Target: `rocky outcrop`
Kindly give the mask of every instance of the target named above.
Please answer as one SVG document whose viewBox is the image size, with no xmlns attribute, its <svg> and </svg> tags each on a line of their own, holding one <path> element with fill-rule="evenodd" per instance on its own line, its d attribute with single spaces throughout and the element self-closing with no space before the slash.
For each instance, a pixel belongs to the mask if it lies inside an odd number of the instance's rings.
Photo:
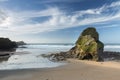
<svg viewBox="0 0 120 80">
<path fill-rule="evenodd" d="M 7 38 L 0 38 L 0 50 L 2 51 L 6 50 L 4 51 L 9 50 L 16 48 L 17 46 L 16 42 L 14 42 L 10 40 Z"/>
<path fill-rule="evenodd" d="M 104 51 L 102 55 L 102 57 L 104 60 L 105 61 L 120 61 L 120 52 L 116 52 L 108 51 Z"/>
<path fill-rule="evenodd" d="M 99 35 L 95 28 L 91 27 L 86 29 L 81 33 L 81 34 L 77 41 L 76 42 L 74 47 L 72 48 L 67 52 L 59 52 L 61 53 L 47 55 L 47 58 L 49 55 L 49 58 L 57 61 L 65 60 L 67 58 L 76 58 L 82 60 L 87 59 L 87 60 L 102 61 L 101 54 L 102 56 L 103 52 L 104 44 L 100 41 L 99 40 Z"/>
<path fill-rule="evenodd" d="M 69 52 L 68 50 L 68 54 L 70 54 L 75 58 L 77 58 L 81 60 L 88 59 L 89 60 L 100 61 L 101 59 L 101 55 L 103 52 L 104 44 L 100 41 L 99 40 L 99 35 L 95 28 L 91 27 L 86 29 L 85 29 L 81 34 L 77 41 L 76 42 L 75 48 L 74 46 Z"/>
<path fill-rule="evenodd" d="M 23 41 L 19 41 L 15 43 L 19 46 L 24 45 L 25 45 L 27 44 Z"/>
<path fill-rule="evenodd" d="M 43 54 L 40 56 L 49 58 L 50 61 L 62 61 L 66 60 L 67 57 L 68 59 L 68 54 L 67 56 L 66 52 L 62 52 L 58 53 L 48 54 Z"/>
<path fill-rule="evenodd" d="M 17 48 L 26 48 L 25 44 L 26 45 L 27 44 L 23 41 L 19 41 L 15 43 L 18 45 L 17 46 L 19 47 Z"/>
</svg>

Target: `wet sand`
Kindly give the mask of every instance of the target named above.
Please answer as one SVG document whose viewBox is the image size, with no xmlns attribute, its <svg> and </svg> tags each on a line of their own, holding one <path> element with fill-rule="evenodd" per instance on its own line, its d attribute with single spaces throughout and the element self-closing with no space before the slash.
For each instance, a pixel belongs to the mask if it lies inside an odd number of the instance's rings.
<svg viewBox="0 0 120 80">
<path fill-rule="evenodd" d="M 12 70 L 0 71 L 0 80 L 120 80 L 120 63 L 116 62 L 109 61 L 107 62 L 101 62 L 87 61 L 83 61 L 79 60 L 69 59 L 68 62 L 68 64 L 54 68 L 50 68 L 36 69 L 32 69 L 16 70 Z"/>
</svg>

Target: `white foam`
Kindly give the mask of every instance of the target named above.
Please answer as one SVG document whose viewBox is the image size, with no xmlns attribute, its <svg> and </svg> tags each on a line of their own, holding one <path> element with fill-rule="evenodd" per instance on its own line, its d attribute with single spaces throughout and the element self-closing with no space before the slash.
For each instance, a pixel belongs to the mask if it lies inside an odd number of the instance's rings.
<svg viewBox="0 0 120 80">
<path fill-rule="evenodd" d="M 66 47 L 62 45 L 61 46 L 55 45 L 44 45 L 46 46 L 42 45 L 25 45 L 29 48 L 25 48 L 21 49 L 19 47 L 17 51 L 23 52 L 22 51 L 26 52 L 24 51 L 28 51 L 31 53 L 27 54 L 20 54 L 22 55 L 16 54 L 12 55 L 8 60 L 9 61 L 5 61 L 1 63 L 0 64 L 0 70 L 8 70 L 19 69 L 34 68 L 41 68 L 52 67 L 56 67 L 62 65 L 66 64 L 65 63 L 53 62 L 50 61 L 46 58 L 42 58 L 44 57 L 38 56 L 44 53 L 51 53 L 56 51 L 60 51 L 61 49 L 61 51 L 68 50 L 72 47 L 70 46 L 68 47 L 67 45 Z"/>
<path fill-rule="evenodd" d="M 31 53 L 27 54 L 20 54 L 22 55 L 16 54 L 12 55 L 8 60 L 9 61 L 5 61 L 1 63 L 0 64 L 0 70 L 5 70 L 18 69 L 33 68 L 42 68 L 51 67 L 55 67 L 65 64 L 65 63 L 52 62 L 47 59 L 40 56 L 38 56 L 44 53 L 51 53 L 63 51 L 67 51 L 73 47 L 75 45 L 26 45 L 24 46 L 28 48 L 19 48 L 18 47 L 17 52 L 25 52 L 27 51 Z M 119 51 L 120 49 L 120 45 L 105 45 L 105 50 L 108 51 Z"/>
<path fill-rule="evenodd" d="M 58 63 L 52 62 L 47 59 L 42 57 L 38 57 L 30 55 L 15 55 L 11 56 L 7 62 L 4 62 L 0 64 L 0 70 L 8 70 L 19 69 L 34 68 L 42 68 L 51 67 L 55 67 L 65 64 L 63 63 Z"/>
<path fill-rule="evenodd" d="M 25 47 L 30 48 L 36 48 L 34 49 L 39 48 L 41 48 L 39 49 L 44 48 L 70 48 L 74 45 L 25 45 Z"/>
<path fill-rule="evenodd" d="M 120 45 L 106 45 L 105 48 L 120 48 Z"/>
</svg>

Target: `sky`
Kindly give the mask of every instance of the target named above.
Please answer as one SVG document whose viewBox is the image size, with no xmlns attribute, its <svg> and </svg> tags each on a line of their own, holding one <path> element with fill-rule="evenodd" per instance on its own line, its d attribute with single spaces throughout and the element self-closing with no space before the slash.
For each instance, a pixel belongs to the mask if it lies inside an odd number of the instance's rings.
<svg viewBox="0 0 120 80">
<path fill-rule="evenodd" d="M 120 43 L 120 0 L 0 0 L 0 37 L 5 37 L 15 41 L 20 41 L 22 40 L 28 43 L 75 43 L 81 32 L 88 27 L 95 27 L 99 33 L 100 40 L 105 43 Z"/>
</svg>

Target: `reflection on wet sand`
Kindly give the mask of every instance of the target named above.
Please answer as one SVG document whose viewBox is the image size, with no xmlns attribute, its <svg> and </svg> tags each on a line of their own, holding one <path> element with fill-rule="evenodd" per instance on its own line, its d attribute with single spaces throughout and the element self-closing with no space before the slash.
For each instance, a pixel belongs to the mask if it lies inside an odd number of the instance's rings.
<svg viewBox="0 0 120 80">
<path fill-rule="evenodd" d="M 7 61 L 8 61 L 9 57 L 14 54 L 14 52 L 17 50 L 13 50 L 11 51 L 0 51 L 0 62 Z"/>
</svg>

